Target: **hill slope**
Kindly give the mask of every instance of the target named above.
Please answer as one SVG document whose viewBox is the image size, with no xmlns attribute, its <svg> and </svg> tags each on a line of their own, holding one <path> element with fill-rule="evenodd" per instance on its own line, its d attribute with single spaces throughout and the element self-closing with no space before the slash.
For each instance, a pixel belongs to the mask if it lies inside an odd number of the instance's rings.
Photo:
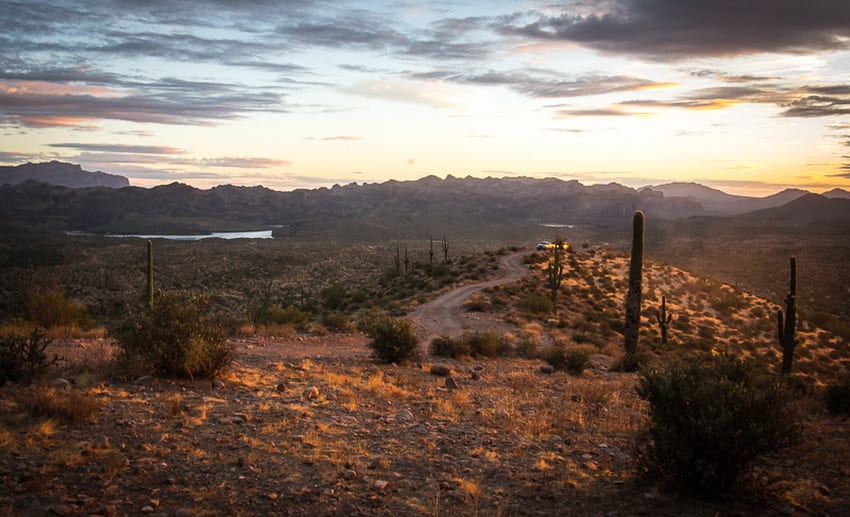
<svg viewBox="0 0 850 517">
<path fill-rule="evenodd" d="M 126 177 L 107 173 L 99 171 L 93 172 L 83 170 L 80 165 L 55 161 L 45 163 L 29 163 L 17 166 L 0 166 L 0 184 L 19 184 L 31 180 L 72 188 L 97 187 L 122 188 L 131 185 Z"/>
</svg>

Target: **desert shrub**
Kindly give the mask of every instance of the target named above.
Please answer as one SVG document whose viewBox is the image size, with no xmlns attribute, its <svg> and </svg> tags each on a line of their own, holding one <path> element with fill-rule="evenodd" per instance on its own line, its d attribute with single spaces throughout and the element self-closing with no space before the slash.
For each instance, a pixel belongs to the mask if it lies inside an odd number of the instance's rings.
<svg viewBox="0 0 850 517">
<path fill-rule="evenodd" d="M 289 304 L 284 308 L 270 304 L 263 304 L 251 308 L 249 312 L 249 319 L 255 325 L 293 325 L 298 327 L 302 327 L 306 325 L 310 318 L 310 313 L 300 309 L 293 304 Z"/>
<path fill-rule="evenodd" d="M 590 351 L 585 347 L 566 347 L 563 343 L 558 343 L 549 349 L 543 358 L 556 370 L 561 371 L 566 371 L 572 374 L 578 375 L 582 374 L 586 367 L 590 356 Z"/>
<path fill-rule="evenodd" d="M 97 399 L 80 393 L 74 390 L 61 390 L 51 387 L 38 385 L 31 387 L 22 397 L 19 404 L 28 409 L 32 416 L 58 419 L 66 423 L 72 423 L 90 420 L 99 410 L 99 404 Z"/>
<path fill-rule="evenodd" d="M 24 381 L 29 382 L 38 377 L 50 366 L 57 362 L 58 358 L 55 354 L 51 357 L 45 352 L 51 341 L 44 338 L 42 334 L 37 331 L 33 331 L 28 335 L 11 332 L 0 335 L 0 383 L 8 381 Z"/>
<path fill-rule="evenodd" d="M 832 383 L 828 384 L 825 390 L 824 395 L 828 410 L 832 413 L 837 414 L 850 414 L 850 377 L 840 382 Z"/>
<path fill-rule="evenodd" d="M 485 312 L 489 310 L 492 306 L 487 296 L 481 295 L 480 294 L 472 297 L 467 301 L 463 305 L 464 309 L 471 312 Z"/>
<path fill-rule="evenodd" d="M 474 356 L 495 357 L 509 354 L 510 350 L 496 334 L 492 332 L 473 332 L 465 333 L 460 339 L 465 342 L 470 354 Z"/>
<path fill-rule="evenodd" d="M 91 326 L 92 322 L 88 309 L 85 305 L 79 304 L 70 300 L 61 292 L 55 289 L 47 288 L 34 288 L 27 293 L 25 303 L 27 319 L 40 327 L 48 329 L 63 326 L 75 325 L 82 328 Z"/>
<path fill-rule="evenodd" d="M 322 300 L 322 305 L 326 308 L 334 310 L 341 308 L 344 303 L 347 293 L 345 287 L 339 284 L 335 284 L 324 289 L 319 293 Z"/>
<path fill-rule="evenodd" d="M 530 359 L 538 357 L 538 342 L 531 338 L 527 337 L 522 339 L 517 343 L 516 348 L 516 353 L 521 357 Z"/>
<path fill-rule="evenodd" d="M 519 308 L 528 312 L 536 314 L 547 313 L 551 313 L 553 309 L 553 304 L 550 296 L 546 293 L 539 291 L 535 291 L 526 294 L 517 304 Z"/>
<path fill-rule="evenodd" d="M 143 371 L 131 373 L 149 373 L 170 377 L 210 378 L 227 369 L 233 358 L 232 349 L 227 343 L 219 327 L 211 322 L 209 316 L 209 299 L 205 296 L 174 292 L 159 295 L 153 306 L 143 308 L 115 327 L 111 332 L 120 349 L 119 357 L 126 366 L 132 364 Z"/>
<path fill-rule="evenodd" d="M 702 494 L 716 494 L 731 488 L 754 459 L 763 454 L 791 444 L 798 437 L 799 429 L 788 407 L 787 398 L 779 383 L 760 381 L 755 375 L 751 365 L 735 357 L 721 355 L 707 358 L 693 358 L 680 362 L 671 362 L 646 372 L 641 376 L 638 393 L 650 406 L 650 423 L 647 442 L 639 458 L 647 472 L 664 475 Z"/>
<path fill-rule="evenodd" d="M 443 335 L 432 339 L 428 348 L 431 355 L 444 357 L 457 358 L 455 357 L 470 355 L 470 350 L 468 342 L 463 339 L 454 339 L 447 335 Z"/>
<path fill-rule="evenodd" d="M 413 356 L 417 347 L 417 341 L 409 321 L 403 319 L 388 317 L 384 317 L 372 323 L 367 334 L 372 340 L 369 345 L 379 359 L 388 363 L 399 363 Z"/>
<path fill-rule="evenodd" d="M 334 332 L 349 332 L 352 330 L 353 326 L 347 315 L 340 312 L 325 312 L 322 316 L 321 321 L 322 325 L 327 329 Z"/>
</svg>

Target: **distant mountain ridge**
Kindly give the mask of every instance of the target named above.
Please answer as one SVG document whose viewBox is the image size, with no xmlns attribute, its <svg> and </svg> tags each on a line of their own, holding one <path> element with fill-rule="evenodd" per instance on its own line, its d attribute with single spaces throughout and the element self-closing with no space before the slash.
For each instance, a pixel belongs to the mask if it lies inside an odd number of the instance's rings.
<svg viewBox="0 0 850 517">
<path fill-rule="evenodd" d="M 728 194 L 722 191 L 696 183 L 683 183 L 679 182 L 645 187 L 640 190 L 650 190 L 661 192 L 667 197 L 678 197 L 694 199 L 702 205 L 708 214 L 723 215 L 730 215 L 741 214 L 757 210 L 781 206 L 800 197 L 811 193 L 800 189 L 786 189 L 780 192 L 761 198 Z M 846 192 L 839 189 L 830 192 Z M 840 193 L 836 193 L 835 197 L 840 197 Z"/>
<path fill-rule="evenodd" d="M 98 171 L 94 172 L 83 170 L 80 165 L 56 161 L 42 163 L 28 163 L 16 166 L 0 166 L 0 184 L 19 184 L 30 180 L 72 188 L 100 187 L 117 188 L 129 187 L 130 183 L 127 177 Z"/>
</svg>

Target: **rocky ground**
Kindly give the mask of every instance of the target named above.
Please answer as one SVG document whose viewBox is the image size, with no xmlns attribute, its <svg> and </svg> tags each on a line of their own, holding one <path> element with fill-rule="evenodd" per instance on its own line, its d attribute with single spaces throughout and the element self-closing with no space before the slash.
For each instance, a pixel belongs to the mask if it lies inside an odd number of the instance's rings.
<svg viewBox="0 0 850 517">
<path fill-rule="evenodd" d="M 52 396 L 60 400 L 75 393 L 98 402 L 92 418 L 76 423 L 33 417 L 26 407 L 27 387 L 2 387 L 0 454 L 0 513 L 10 515 L 689 515 L 846 514 L 850 509 L 850 428 L 847 421 L 808 407 L 802 444 L 757 465 L 753 491 L 708 502 L 638 478 L 631 452 L 646 421 L 643 405 L 634 392 L 636 375 L 608 372 L 605 356 L 593 356 L 592 367 L 581 376 L 542 373 L 539 361 L 516 359 L 439 361 L 451 370 L 450 377 L 432 374 L 433 358 L 398 366 L 375 363 L 361 335 L 282 340 L 243 339 L 235 343 L 238 359 L 230 375 L 214 381 L 169 381 L 145 377 L 131 382 L 102 383 L 86 368 L 67 369 L 70 386 L 57 381 Z M 90 365 L 109 354 L 107 343 L 65 343 L 65 347 Z"/>
</svg>

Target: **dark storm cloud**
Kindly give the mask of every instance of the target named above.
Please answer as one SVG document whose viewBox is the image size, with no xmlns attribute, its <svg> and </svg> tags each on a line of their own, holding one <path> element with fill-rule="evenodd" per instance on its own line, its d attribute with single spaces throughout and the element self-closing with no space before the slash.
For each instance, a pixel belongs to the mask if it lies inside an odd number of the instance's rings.
<svg viewBox="0 0 850 517">
<path fill-rule="evenodd" d="M 554 73 L 543 70 L 536 70 L 531 73 L 523 71 L 517 72 L 505 72 L 461 73 L 450 71 L 436 71 L 411 75 L 419 79 L 436 79 L 461 84 L 496 86 L 508 87 L 517 92 L 530 97 L 543 98 L 575 97 L 644 90 L 672 86 L 674 83 L 666 83 L 628 76 L 591 75 L 569 80 L 558 79 Z"/>
<path fill-rule="evenodd" d="M 628 55 L 637 55 L 658 60 L 680 60 L 697 57 L 727 56 L 769 52 L 802 53 L 848 48 L 847 38 L 850 34 L 850 3 L 845 0 L 729 0 L 694 1 L 689 0 L 607 0 L 592 8 L 578 9 L 556 16 L 534 14 L 503 24 L 501 32 L 511 35 L 551 41 L 569 41 L 604 52 Z"/>
</svg>

